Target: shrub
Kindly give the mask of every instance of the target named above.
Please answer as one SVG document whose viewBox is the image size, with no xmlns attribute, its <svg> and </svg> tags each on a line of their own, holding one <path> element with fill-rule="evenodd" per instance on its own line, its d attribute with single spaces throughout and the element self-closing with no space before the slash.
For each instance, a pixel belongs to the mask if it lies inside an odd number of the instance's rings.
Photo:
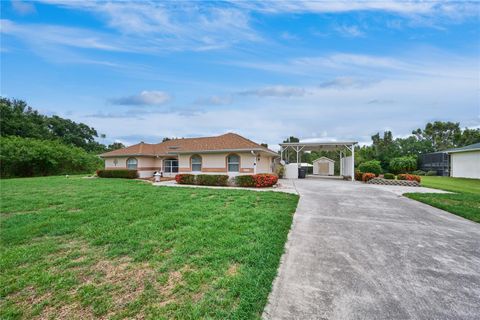
<svg viewBox="0 0 480 320">
<path fill-rule="evenodd" d="M 382 172 L 380 161 L 374 160 L 370 160 L 372 161 L 368 161 L 361 163 L 358 167 L 359 171 L 363 173 L 374 173 L 376 177 L 377 176 Z"/>
<path fill-rule="evenodd" d="M 240 187 L 254 187 L 255 185 L 255 180 L 253 175 L 241 175 L 236 177 L 235 178 L 235 185 L 239 186 Z"/>
<path fill-rule="evenodd" d="M 437 171 L 431 170 L 429 171 L 424 175 L 429 176 L 437 176 Z"/>
<path fill-rule="evenodd" d="M 191 174 L 177 174 L 175 177 L 175 181 L 179 184 L 186 184 L 191 185 L 195 184 L 195 175 Z"/>
<path fill-rule="evenodd" d="M 362 176 L 362 180 L 363 182 L 367 182 L 372 179 L 376 177 L 377 176 L 373 173 L 364 173 Z"/>
<path fill-rule="evenodd" d="M 0 175 L 2 178 L 25 177 L 88 173 L 92 173 L 97 169 L 102 168 L 102 160 L 98 157 L 88 153 L 84 150 L 80 148 L 66 145 L 58 141 L 34 139 L 35 138 L 25 138 L 10 136 L 12 137 L 0 137 Z"/>
<path fill-rule="evenodd" d="M 280 164 L 276 166 L 275 171 L 275 172 L 279 178 L 283 178 L 284 172 L 285 169 L 283 165 Z"/>
<path fill-rule="evenodd" d="M 420 183 L 421 181 L 421 177 L 417 175 L 407 174 L 399 174 L 397 177 L 398 180 L 405 180 L 412 181 L 416 181 Z"/>
<path fill-rule="evenodd" d="M 260 188 L 266 187 L 270 187 L 274 185 L 278 182 L 278 178 L 276 175 L 272 174 L 257 174 L 253 176 L 253 178 L 255 181 L 255 187 Z"/>
<path fill-rule="evenodd" d="M 425 171 L 420 170 L 416 170 L 412 172 L 412 174 L 420 176 L 424 176 L 426 175 Z"/>
<path fill-rule="evenodd" d="M 389 180 L 393 180 L 395 179 L 395 175 L 391 173 L 385 173 L 384 176 L 384 178 Z"/>
<path fill-rule="evenodd" d="M 362 181 L 362 177 L 363 175 L 361 171 L 357 170 L 355 172 L 355 180 L 358 181 Z"/>
<path fill-rule="evenodd" d="M 215 175 L 201 174 L 196 176 L 196 183 L 197 185 L 218 186 L 226 186 L 228 183 L 228 179 L 229 179 L 228 175 Z"/>
<path fill-rule="evenodd" d="M 98 177 L 103 178 L 119 178 L 134 179 L 138 177 L 138 174 L 136 170 L 120 169 L 118 170 L 97 170 L 96 172 Z"/>
<path fill-rule="evenodd" d="M 417 160 L 415 157 L 409 156 L 405 156 L 403 157 L 399 157 L 391 159 L 389 166 L 390 170 L 391 170 L 396 173 L 404 173 L 412 171 L 416 169 L 417 165 Z"/>
</svg>

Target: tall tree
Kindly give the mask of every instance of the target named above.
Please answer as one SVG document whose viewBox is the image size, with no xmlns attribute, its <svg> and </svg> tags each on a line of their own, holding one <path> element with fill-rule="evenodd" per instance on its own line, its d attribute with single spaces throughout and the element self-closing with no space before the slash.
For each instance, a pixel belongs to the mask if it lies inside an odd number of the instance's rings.
<svg viewBox="0 0 480 320">
<path fill-rule="evenodd" d="M 419 128 L 412 132 L 419 140 L 423 140 L 430 141 L 434 150 L 436 151 L 440 151 L 455 147 L 457 146 L 456 141 L 461 134 L 460 123 L 436 121 L 432 123 L 427 123 L 423 130 Z"/>
</svg>

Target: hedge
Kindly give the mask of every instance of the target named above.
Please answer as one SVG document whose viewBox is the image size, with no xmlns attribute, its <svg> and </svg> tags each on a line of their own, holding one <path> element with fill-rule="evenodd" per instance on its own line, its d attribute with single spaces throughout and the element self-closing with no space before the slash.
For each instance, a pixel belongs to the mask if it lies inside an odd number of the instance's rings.
<svg viewBox="0 0 480 320">
<path fill-rule="evenodd" d="M 90 154 L 80 148 L 66 145 L 58 141 L 16 137 L 0 137 L 0 175 L 2 178 L 25 177 L 56 175 L 70 174 L 91 173 L 102 167 L 103 161 L 95 155 Z"/>
<path fill-rule="evenodd" d="M 363 182 L 367 182 L 372 179 L 376 177 L 377 176 L 373 173 L 364 173 L 362 176 L 362 180 Z"/>
<path fill-rule="evenodd" d="M 235 178 L 235 183 L 237 186 L 244 187 L 254 187 L 255 185 L 255 180 L 253 175 L 241 175 L 236 177 Z"/>
<path fill-rule="evenodd" d="M 368 161 L 361 163 L 358 167 L 359 171 L 363 173 L 374 173 L 377 177 L 382 171 L 381 165 L 380 161 L 374 160 L 370 160 L 372 161 Z"/>
<path fill-rule="evenodd" d="M 391 173 L 385 173 L 384 176 L 385 179 L 389 180 L 393 180 L 395 179 L 395 175 Z"/>
<path fill-rule="evenodd" d="M 437 176 L 437 171 L 431 170 L 427 172 L 424 174 L 427 176 Z"/>
<path fill-rule="evenodd" d="M 410 172 L 416 169 L 417 167 L 417 160 L 415 157 L 409 156 L 402 156 L 404 157 L 399 157 L 391 159 L 389 166 L 390 170 L 391 170 L 396 173 L 403 173 Z"/>
<path fill-rule="evenodd" d="M 421 177 L 417 175 L 407 174 L 399 174 L 398 176 L 397 174 L 397 179 L 400 180 L 417 181 L 419 184 L 421 181 Z"/>
<path fill-rule="evenodd" d="M 138 174 L 137 170 L 133 170 L 121 169 L 119 170 L 97 170 L 96 172 L 98 177 L 103 178 L 120 178 L 133 179 L 138 178 Z"/>
<path fill-rule="evenodd" d="M 177 174 L 175 177 L 176 182 L 179 184 L 188 184 L 190 185 L 195 184 L 195 175 L 191 174 Z"/>
<path fill-rule="evenodd" d="M 278 182 L 278 178 L 276 175 L 272 174 L 257 174 L 253 176 L 254 182 L 255 180 L 255 187 L 260 188 L 267 187 L 271 187 L 277 183 Z"/>
<path fill-rule="evenodd" d="M 197 175 L 195 180 L 197 185 L 218 186 L 226 186 L 228 183 L 229 176 L 227 175 L 215 175 L 199 174 L 201 175 Z"/>
</svg>

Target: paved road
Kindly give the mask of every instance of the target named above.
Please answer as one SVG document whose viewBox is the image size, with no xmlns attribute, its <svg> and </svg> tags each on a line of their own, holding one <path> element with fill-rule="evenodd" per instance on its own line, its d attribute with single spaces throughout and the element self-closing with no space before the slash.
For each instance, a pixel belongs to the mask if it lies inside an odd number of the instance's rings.
<svg viewBox="0 0 480 320">
<path fill-rule="evenodd" d="M 480 225 L 390 192 L 358 183 L 312 179 L 294 182 L 301 197 L 280 269 L 264 313 L 265 319 L 480 319 Z"/>
</svg>

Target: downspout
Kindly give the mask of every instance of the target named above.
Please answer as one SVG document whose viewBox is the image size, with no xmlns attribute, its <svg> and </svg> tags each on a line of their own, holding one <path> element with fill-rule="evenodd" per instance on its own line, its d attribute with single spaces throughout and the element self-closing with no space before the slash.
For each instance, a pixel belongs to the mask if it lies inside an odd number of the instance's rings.
<svg viewBox="0 0 480 320">
<path fill-rule="evenodd" d="M 257 168 L 257 156 L 253 150 L 252 149 L 251 153 L 254 157 L 254 163 L 253 161 L 254 170 L 254 174 L 256 174 Z"/>
</svg>

